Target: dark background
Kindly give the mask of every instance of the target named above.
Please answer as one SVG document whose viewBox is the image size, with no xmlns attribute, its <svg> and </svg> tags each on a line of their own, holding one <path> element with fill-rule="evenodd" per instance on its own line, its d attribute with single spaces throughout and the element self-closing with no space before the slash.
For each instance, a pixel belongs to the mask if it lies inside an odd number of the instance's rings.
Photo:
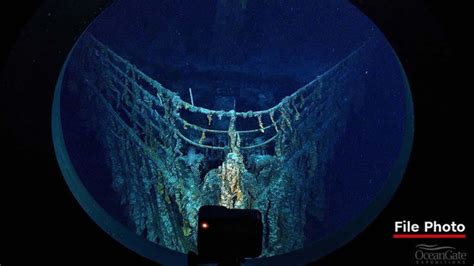
<svg viewBox="0 0 474 266">
<path fill-rule="evenodd" d="M 414 245 L 421 243 L 450 245 L 467 252 L 472 265 L 473 254 L 472 232 L 474 224 L 469 216 L 472 212 L 469 178 L 472 178 L 469 125 L 473 119 L 468 117 L 466 100 L 472 87 L 468 56 L 470 52 L 462 47 L 471 30 L 466 29 L 468 7 L 443 1 L 397 0 L 361 0 L 353 1 L 384 33 L 396 51 L 406 71 L 414 99 L 415 115 L 415 138 L 410 162 L 404 178 L 391 202 L 372 224 L 354 240 L 319 261 L 315 265 L 365 265 L 370 264 L 413 265 Z M 0 265 L 62 264 L 71 265 L 107 264 L 126 265 L 153 265 L 153 263 L 128 250 L 105 233 L 84 212 L 67 188 L 56 161 L 51 138 L 51 106 L 55 83 L 64 60 L 78 35 L 106 4 L 107 0 L 55 1 L 2 2 L 0 19 L 2 76 L 0 95 L 2 151 L 1 170 L 0 255 Z M 466 224 L 468 240 L 392 240 L 394 221 L 404 219 L 419 223 L 429 219 L 447 223 L 454 221 Z"/>
</svg>

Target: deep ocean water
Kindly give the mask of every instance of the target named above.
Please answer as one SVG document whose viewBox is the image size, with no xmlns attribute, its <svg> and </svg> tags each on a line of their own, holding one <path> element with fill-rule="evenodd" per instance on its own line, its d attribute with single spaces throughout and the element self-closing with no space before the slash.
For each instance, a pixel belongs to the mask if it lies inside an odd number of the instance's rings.
<svg viewBox="0 0 474 266">
<path fill-rule="evenodd" d="M 411 131 L 409 125 L 412 118 L 410 93 L 403 70 L 393 50 L 383 35 L 370 20 L 346 1 L 301 0 L 295 1 L 210 0 L 202 1 L 181 0 L 169 1 L 121 1 L 116 1 L 97 17 L 77 42 L 64 67 L 64 74 L 58 82 L 60 110 L 52 117 L 60 120 L 65 149 L 81 183 L 105 212 L 142 238 L 166 248 L 184 253 L 195 249 L 197 209 L 203 204 L 217 204 L 232 208 L 254 208 L 262 211 L 264 227 L 264 257 L 288 253 L 306 247 L 336 233 L 354 220 L 374 202 L 389 178 L 401 179 L 401 174 L 391 177 L 400 158 L 408 154 L 401 152 Z"/>
</svg>

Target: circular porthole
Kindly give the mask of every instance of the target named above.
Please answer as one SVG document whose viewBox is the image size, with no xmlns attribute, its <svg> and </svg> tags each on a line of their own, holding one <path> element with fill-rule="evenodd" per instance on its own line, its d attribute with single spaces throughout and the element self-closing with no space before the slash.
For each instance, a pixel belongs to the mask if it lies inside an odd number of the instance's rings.
<svg viewBox="0 0 474 266">
<path fill-rule="evenodd" d="M 252 208 L 261 211 L 264 230 L 262 255 L 250 263 L 273 264 L 288 261 L 304 263 L 318 258 L 344 244 L 365 228 L 385 206 L 401 180 L 411 148 L 413 132 L 413 114 L 410 90 L 400 62 L 387 40 L 371 21 L 347 1 L 300 0 L 296 1 L 190 1 L 120 1 L 113 3 L 91 23 L 70 52 L 57 83 L 52 115 L 54 144 L 62 172 L 73 194 L 95 222 L 118 241 L 141 255 L 165 264 L 185 263 L 185 253 L 196 249 L 197 211 L 201 205 L 219 205 L 231 208 Z"/>
</svg>

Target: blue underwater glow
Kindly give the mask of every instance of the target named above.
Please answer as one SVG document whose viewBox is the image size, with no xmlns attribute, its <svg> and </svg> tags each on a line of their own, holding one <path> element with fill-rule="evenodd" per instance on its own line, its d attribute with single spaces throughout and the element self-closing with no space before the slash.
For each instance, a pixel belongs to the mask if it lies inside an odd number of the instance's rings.
<svg viewBox="0 0 474 266">
<path fill-rule="evenodd" d="M 77 43 L 63 69 L 63 76 L 58 83 L 61 104 L 53 119 L 59 119 L 65 148 L 75 172 L 87 191 L 109 215 L 142 238 L 166 248 L 184 253 L 195 248 L 195 212 L 202 204 L 220 204 L 228 207 L 260 209 L 264 217 L 264 257 L 279 255 L 308 247 L 347 227 L 375 201 L 381 191 L 392 194 L 394 189 L 382 189 L 389 183 L 398 184 L 404 165 L 395 165 L 409 154 L 401 149 L 410 144 L 412 112 L 409 88 L 397 57 L 381 32 L 361 13 L 345 1 L 223 1 L 159 1 L 115 1 L 93 22 Z"/>
</svg>

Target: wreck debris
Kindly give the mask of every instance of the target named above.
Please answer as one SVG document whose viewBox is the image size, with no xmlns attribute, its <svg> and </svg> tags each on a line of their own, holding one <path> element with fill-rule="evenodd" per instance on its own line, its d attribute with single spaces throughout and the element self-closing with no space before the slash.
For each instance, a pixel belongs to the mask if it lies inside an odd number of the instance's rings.
<svg viewBox="0 0 474 266">
<path fill-rule="evenodd" d="M 107 152 L 107 162 L 114 178 L 112 186 L 119 194 L 135 232 L 160 245 L 183 252 L 195 248 L 197 215 L 199 207 L 206 204 L 218 204 L 231 208 L 255 208 L 261 210 L 265 233 L 263 257 L 288 252 L 304 246 L 306 215 L 324 218 L 324 180 L 325 162 L 331 157 L 335 140 L 345 126 L 345 117 L 350 107 L 346 100 L 356 91 L 350 90 L 349 81 L 339 78 L 339 72 L 349 71 L 349 65 L 359 53 L 360 47 L 326 72 L 297 90 L 274 106 L 266 110 L 244 112 L 216 110 L 195 106 L 191 88 L 189 88 L 190 103 L 183 100 L 174 92 L 167 89 L 107 47 L 90 34 L 83 39 L 83 61 L 89 66 L 85 68 L 87 96 L 95 101 L 95 118 L 91 117 L 100 139 Z M 179 111 L 202 117 L 202 123 L 190 122 Z M 251 129 L 239 130 L 236 123 L 243 120 L 253 125 Z M 215 116 L 222 123 L 228 122 L 228 129 L 216 128 Z M 214 159 L 215 167 L 210 167 L 210 158 Z M 259 126 L 254 125 L 256 116 Z"/>
</svg>

